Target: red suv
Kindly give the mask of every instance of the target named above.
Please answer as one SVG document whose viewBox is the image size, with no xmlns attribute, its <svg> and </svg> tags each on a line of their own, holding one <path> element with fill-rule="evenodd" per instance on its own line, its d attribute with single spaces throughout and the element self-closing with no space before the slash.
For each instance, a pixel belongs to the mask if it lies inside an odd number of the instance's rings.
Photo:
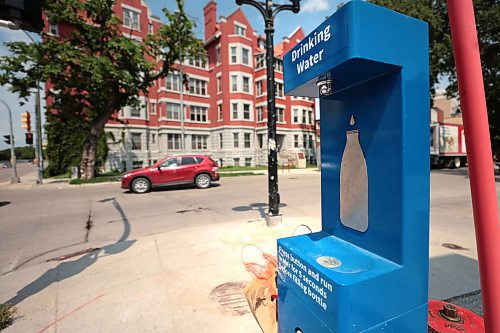
<svg viewBox="0 0 500 333">
<path fill-rule="evenodd" d="M 219 180 L 219 171 L 217 163 L 211 157 L 202 155 L 178 155 L 167 157 L 159 161 L 152 166 L 127 172 L 122 175 L 121 182 L 121 188 L 130 190 L 136 193 L 146 193 L 152 188 L 164 186 L 186 184 L 194 184 L 199 188 L 204 189 L 210 187 L 211 183 Z"/>
</svg>

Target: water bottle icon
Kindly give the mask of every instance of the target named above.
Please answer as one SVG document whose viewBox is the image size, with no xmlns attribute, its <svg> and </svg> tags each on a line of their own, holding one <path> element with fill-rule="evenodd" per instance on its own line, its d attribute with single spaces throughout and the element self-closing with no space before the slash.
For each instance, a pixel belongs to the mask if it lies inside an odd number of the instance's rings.
<svg viewBox="0 0 500 333">
<path fill-rule="evenodd" d="M 340 219 L 342 224 L 357 231 L 364 232 L 368 229 L 368 180 L 366 160 L 363 153 L 359 140 L 359 130 L 355 129 L 346 131 L 347 141 L 342 157 L 340 176 Z M 350 123 L 352 127 L 355 122 L 352 116 Z"/>
</svg>

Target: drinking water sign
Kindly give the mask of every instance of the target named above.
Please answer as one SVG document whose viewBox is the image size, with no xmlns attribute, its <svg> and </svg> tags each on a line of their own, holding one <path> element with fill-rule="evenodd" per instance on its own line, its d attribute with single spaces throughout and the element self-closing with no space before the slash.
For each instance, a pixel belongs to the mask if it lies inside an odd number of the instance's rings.
<svg viewBox="0 0 500 333">
<path fill-rule="evenodd" d="M 323 60 L 323 54 L 325 50 L 324 46 L 326 42 L 330 41 L 331 35 L 330 30 L 331 26 L 329 23 L 323 30 L 314 32 L 313 35 L 301 42 L 299 48 L 293 50 L 291 55 L 292 59 L 292 63 L 296 63 L 297 74 L 299 74 Z M 305 55 L 309 55 L 309 57 L 304 57 Z"/>
</svg>

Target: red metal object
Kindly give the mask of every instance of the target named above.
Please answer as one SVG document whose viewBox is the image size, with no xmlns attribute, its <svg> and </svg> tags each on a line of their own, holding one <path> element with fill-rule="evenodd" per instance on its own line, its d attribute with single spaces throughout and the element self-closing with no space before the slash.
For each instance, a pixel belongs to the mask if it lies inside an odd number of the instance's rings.
<svg viewBox="0 0 500 333">
<path fill-rule="evenodd" d="M 491 333 L 500 333 L 500 252 L 498 248 L 500 241 L 500 224 L 498 218 L 498 211 L 493 164 L 485 97 L 474 11 L 472 0 L 447 0 L 448 8 L 461 102 L 466 139 L 472 200 L 478 253 L 481 287 L 483 294 L 483 303 L 486 332 Z"/>
<path fill-rule="evenodd" d="M 483 318 L 476 314 L 464 308 L 446 302 L 435 300 L 430 300 L 428 308 L 428 332 L 433 333 L 455 333 L 459 332 L 468 333 L 484 333 L 485 330 Z"/>
</svg>

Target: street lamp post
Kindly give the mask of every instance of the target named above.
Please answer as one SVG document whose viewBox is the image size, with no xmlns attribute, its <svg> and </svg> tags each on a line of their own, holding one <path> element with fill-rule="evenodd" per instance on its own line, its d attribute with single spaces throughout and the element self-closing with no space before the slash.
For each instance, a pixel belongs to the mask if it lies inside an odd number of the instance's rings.
<svg viewBox="0 0 500 333">
<path fill-rule="evenodd" d="M 11 182 L 12 184 L 21 182 L 17 174 L 17 168 L 15 152 L 14 145 L 15 145 L 12 121 L 12 115 L 11 110 L 7 103 L 2 100 L 0 100 L 0 104 L 1 103 L 7 108 L 9 115 L 10 138 L 11 160 L 12 167 L 12 171 Z"/>
<path fill-rule="evenodd" d="M 274 18 L 279 11 L 289 10 L 297 14 L 300 10 L 300 0 L 290 0 L 292 5 L 273 4 L 272 0 L 268 0 L 264 2 L 252 0 L 236 0 L 237 5 L 247 4 L 257 8 L 263 16 L 265 23 L 266 45 L 267 86 L 268 132 L 268 145 L 269 149 L 268 164 L 268 173 L 269 209 L 267 213 L 267 217 L 268 225 L 275 225 L 281 221 L 279 210 L 280 196 L 278 190 L 278 169 L 277 152 L 276 129 L 275 94 L 274 61 L 274 48 L 273 44 L 274 26 Z"/>
</svg>

